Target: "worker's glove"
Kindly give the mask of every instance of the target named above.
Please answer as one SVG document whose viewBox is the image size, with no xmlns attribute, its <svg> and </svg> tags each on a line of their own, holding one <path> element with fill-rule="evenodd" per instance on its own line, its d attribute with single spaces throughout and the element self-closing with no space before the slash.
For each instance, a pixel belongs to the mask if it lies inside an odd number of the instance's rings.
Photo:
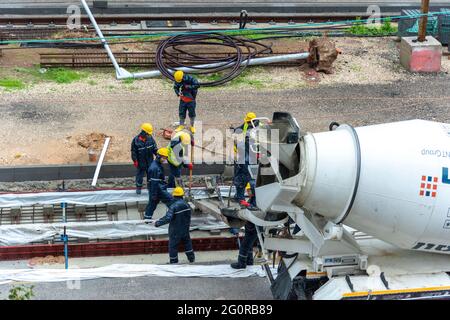
<svg viewBox="0 0 450 320">
<path fill-rule="evenodd" d="M 155 223 L 154 221 L 154 226 L 156 227 L 160 227 L 160 225 L 157 220 Z"/>
<path fill-rule="evenodd" d="M 190 163 L 187 165 L 187 168 L 191 171 L 192 171 L 194 166 L 192 165 L 194 164 Z"/>
<path fill-rule="evenodd" d="M 133 164 L 135 168 L 136 167 L 137 169 L 138 165 L 138 161 L 136 159 Z"/>
<path fill-rule="evenodd" d="M 243 207 L 249 208 L 251 206 L 250 203 L 246 202 L 248 201 L 242 200 L 238 203 Z"/>
</svg>

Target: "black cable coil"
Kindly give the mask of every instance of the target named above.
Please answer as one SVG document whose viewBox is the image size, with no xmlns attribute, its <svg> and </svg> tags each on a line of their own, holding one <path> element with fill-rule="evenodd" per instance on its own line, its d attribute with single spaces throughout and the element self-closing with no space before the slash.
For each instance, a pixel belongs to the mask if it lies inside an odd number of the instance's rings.
<svg viewBox="0 0 450 320">
<path fill-rule="evenodd" d="M 156 51 L 156 63 L 157 67 L 163 76 L 173 81 L 174 80 L 173 73 L 176 69 L 183 67 L 188 67 L 195 70 L 194 74 L 212 74 L 227 70 L 220 79 L 207 82 L 201 82 L 200 85 L 205 87 L 221 85 L 239 76 L 248 65 L 251 59 L 260 54 L 265 54 L 272 53 L 271 46 L 253 40 L 221 34 L 215 33 L 209 33 L 207 34 L 181 35 L 174 36 L 162 41 L 159 45 Z M 203 46 L 226 47 L 234 49 L 234 53 L 220 57 L 203 56 L 192 51 L 192 46 Z M 217 64 L 217 66 L 209 67 L 195 67 L 204 64 Z"/>
</svg>

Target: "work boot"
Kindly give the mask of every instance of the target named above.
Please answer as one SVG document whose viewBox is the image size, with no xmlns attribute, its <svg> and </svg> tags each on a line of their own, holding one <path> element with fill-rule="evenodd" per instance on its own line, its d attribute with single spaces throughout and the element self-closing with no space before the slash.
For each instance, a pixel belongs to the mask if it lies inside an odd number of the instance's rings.
<svg viewBox="0 0 450 320">
<path fill-rule="evenodd" d="M 136 194 L 139 194 L 137 195 L 141 194 L 141 189 L 142 188 L 138 187 L 136 189 Z"/>
<path fill-rule="evenodd" d="M 190 129 L 191 133 L 194 134 L 196 133 L 196 130 L 194 126 L 191 126 Z"/>
<path fill-rule="evenodd" d="M 246 263 L 244 263 L 240 261 L 236 262 L 235 262 L 230 265 L 232 267 L 230 268 L 237 269 L 245 269 L 246 267 Z"/>
<path fill-rule="evenodd" d="M 182 131 L 184 129 L 184 125 L 180 125 L 174 130 L 177 132 Z"/>
</svg>

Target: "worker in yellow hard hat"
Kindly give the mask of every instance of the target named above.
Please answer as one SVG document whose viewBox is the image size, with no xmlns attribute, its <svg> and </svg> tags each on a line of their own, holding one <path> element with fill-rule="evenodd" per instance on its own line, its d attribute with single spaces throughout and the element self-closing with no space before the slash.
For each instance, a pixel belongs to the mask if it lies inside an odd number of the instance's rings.
<svg viewBox="0 0 450 320">
<path fill-rule="evenodd" d="M 146 175 L 151 163 L 156 155 L 157 149 L 157 145 L 152 135 L 153 133 L 153 126 L 149 123 L 143 123 L 141 126 L 141 131 L 138 135 L 134 137 L 131 143 L 131 157 L 134 165 L 136 169 L 136 193 L 141 195 L 141 188 L 142 190 L 144 176 Z"/>
<path fill-rule="evenodd" d="M 259 124 L 256 114 L 253 112 L 248 112 L 245 117 L 242 125 L 234 129 L 234 133 L 237 138 L 234 145 L 235 152 L 237 155 L 234 171 L 234 184 L 236 188 L 235 199 L 238 202 L 244 207 L 251 207 L 251 204 L 245 200 L 245 188 L 248 183 L 254 184 L 254 180 L 251 176 L 249 169 L 249 165 L 257 165 L 259 156 L 255 151 L 256 142 L 251 137 L 251 131 L 255 129 Z"/>
<path fill-rule="evenodd" d="M 192 76 L 184 74 L 184 71 L 179 70 L 174 73 L 174 90 L 176 94 L 180 99 L 179 108 L 179 116 L 180 122 L 179 126 L 175 131 L 180 131 L 184 129 L 187 114 L 189 115 L 190 121 L 190 131 L 195 134 L 196 103 L 197 92 L 200 85 L 196 78 Z"/>
<path fill-rule="evenodd" d="M 170 172 L 168 184 L 168 188 L 174 188 L 176 185 L 181 186 L 181 171 L 182 167 L 188 168 L 189 170 L 193 170 L 193 165 L 189 158 L 189 145 L 194 146 L 194 140 L 192 136 L 188 133 L 184 131 L 180 131 L 175 133 L 171 139 L 170 143 L 167 148 L 169 152 L 168 160 Z"/>
<path fill-rule="evenodd" d="M 156 228 L 169 223 L 169 256 L 171 264 L 178 263 L 178 247 L 181 241 L 183 242 L 186 256 L 192 264 L 195 260 L 195 256 L 190 235 L 190 225 L 192 210 L 189 204 L 183 199 L 184 191 L 182 187 L 176 187 L 172 193 L 174 200 L 169 206 L 166 215 L 155 222 Z"/>
<path fill-rule="evenodd" d="M 167 184 L 165 180 L 164 170 L 162 166 L 163 163 L 167 163 L 167 159 L 169 155 L 169 152 L 167 148 L 161 148 L 157 150 L 157 155 L 155 159 L 151 164 L 148 171 L 148 180 L 149 201 L 145 211 L 144 219 L 148 221 L 152 219 L 154 211 L 160 201 L 167 205 L 169 205 L 173 200 L 172 196 L 167 192 Z"/>
</svg>

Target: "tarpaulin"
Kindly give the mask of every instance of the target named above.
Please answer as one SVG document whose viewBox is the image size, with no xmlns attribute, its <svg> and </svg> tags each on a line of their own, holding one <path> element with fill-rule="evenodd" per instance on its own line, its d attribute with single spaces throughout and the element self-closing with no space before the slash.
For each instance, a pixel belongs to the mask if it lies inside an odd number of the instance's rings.
<svg viewBox="0 0 450 320">
<path fill-rule="evenodd" d="M 138 195 L 136 194 L 135 190 L 103 190 L 99 191 L 65 192 L 49 192 L 22 194 L 4 194 L 0 195 L 0 208 L 6 208 L 27 206 L 40 205 L 51 205 L 64 203 L 69 204 L 74 204 L 91 206 L 104 204 L 132 202 L 143 202 L 148 201 L 149 198 L 147 190 L 142 190 L 142 194 Z M 205 188 L 192 188 L 192 196 L 196 199 L 210 198 L 211 196 Z M 219 188 L 223 197 L 227 197 L 229 193 L 229 187 L 223 186 Z M 234 195 L 234 188 L 232 188 L 232 195 Z M 171 188 L 167 190 L 171 193 Z"/>
<path fill-rule="evenodd" d="M 33 282 L 48 282 L 77 281 L 101 278 L 125 278 L 146 276 L 169 277 L 192 277 L 215 278 L 240 278 L 257 276 L 258 277 L 265 277 L 265 272 L 261 266 L 249 266 L 245 269 L 234 269 L 227 265 L 187 265 L 180 264 L 164 265 L 142 264 L 115 264 L 108 266 L 95 268 L 73 269 L 0 269 L 0 283 L 5 283 L 8 281 Z M 276 275 L 276 268 L 271 271 Z"/>
<path fill-rule="evenodd" d="M 163 235 L 168 234 L 168 225 L 157 227 L 145 223 L 141 220 L 130 220 L 128 221 L 81 222 L 58 223 L 52 224 L 4 225 L 0 226 L 0 245 L 7 246 L 20 245 L 52 239 L 53 237 L 63 234 L 64 225 L 66 227 L 66 234 L 71 238 L 98 239 L 107 240 L 149 235 Z M 230 227 L 227 224 L 210 217 L 203 218 L 193 217 L 191 221 L 191 231 L 196 230 L 209 230 L 226 229 Z"/>
</svg>

